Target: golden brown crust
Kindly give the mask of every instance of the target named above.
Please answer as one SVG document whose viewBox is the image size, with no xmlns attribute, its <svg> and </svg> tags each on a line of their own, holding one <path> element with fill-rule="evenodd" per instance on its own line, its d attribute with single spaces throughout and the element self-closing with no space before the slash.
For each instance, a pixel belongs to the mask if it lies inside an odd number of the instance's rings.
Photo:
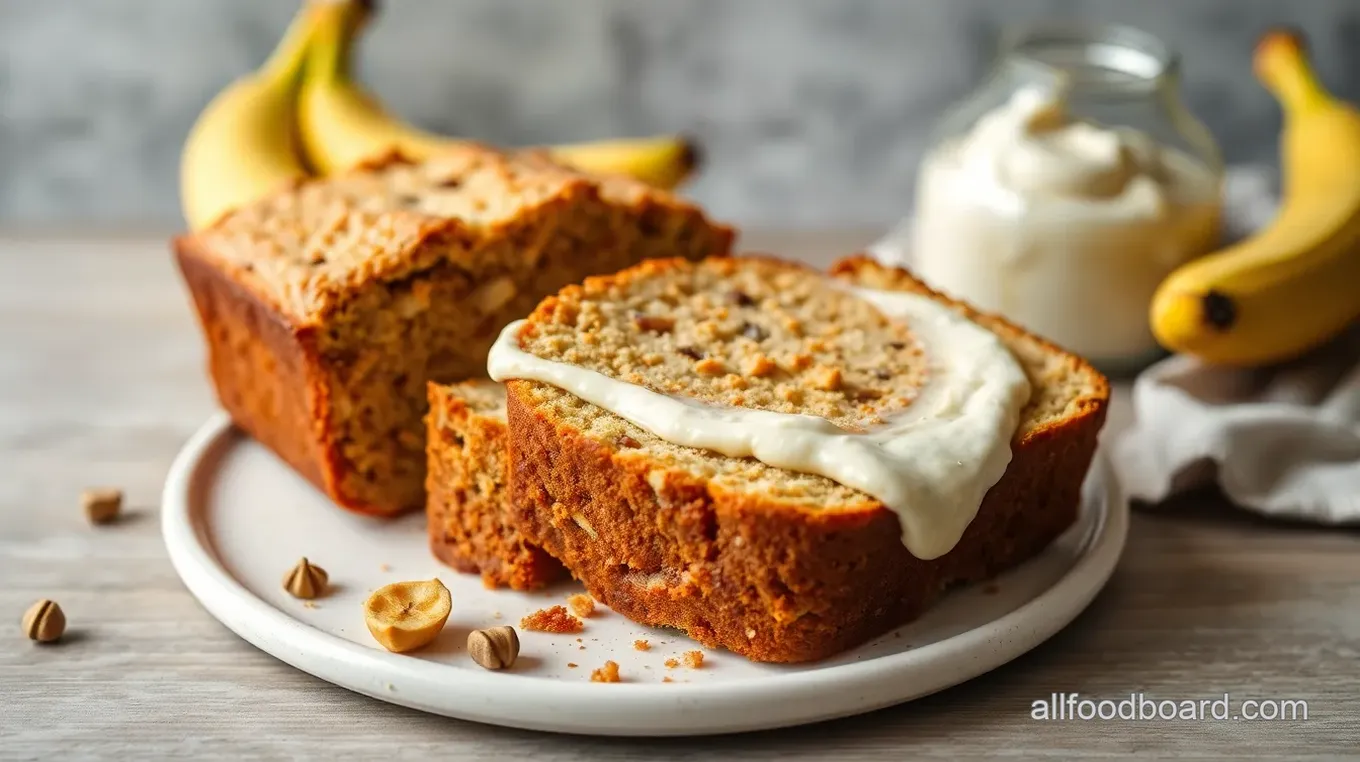
<svg viewBox="0 0 1360 762">
<path fill-rule="evenodd" d="M 828 657 L 914 618 L 951 586 L 985 579 L 1036 554 L 1075 521 L 1082 481 L 1091 461 L 1105 414 L 1107 390 L 1104 379 L 1078 358 L 1063 354 L 1061 361 L 1088 377 L 1092 390 L 1061 423 L 1034 428 L 1020 436 L 1007 471 L 986 495 L 976 517 L 952 552 L 928 562 L 916 558 L 902 546 L 897 515 L 873 501 L 867 507 L 811 508 L 754 492 L 736 493 L 681 471 L 664 472 L 664 484 L 648 462 L 582 432 L 532 405 L 532 381 L 508 382 L 508 414 L 518 522 L 527 537 L 564 562 L 595 597 L 619 613 L 643 624 L 679 627 L 704 644 L 723 647 L 758 661 L 796 662 Z M 906 288 L 931 293 L 907 274 L 852 260 L 834 267 L 836 274 L 870 286 Z M 1028 335 L 998 318 L 976 316 L 997 330 Z M 559 309 L 545 301 L 542 310 Z"/>
<path fill-rule="evenodd" d="M 313 334 L 296 328 L 270 305 L 261 302 L 255 294 L 208 263 L 193 240 L 183 239 L 176 243 L 176 260 L 196 306 L 196 312 L 207 343 L 208 372 L 220 403 L 237 425 L 278 454 L 288 464 L 324 492 L 331 490 L 328 450 L 324 420 L 325 386 L 317 375 L 318 363 Z"/>
<path fill-rule="evenodd" d="M 518 590 L 538 589 L 567 575 L 565 568 L 545 552 L 526 540 L 513 522 L 504 419 L 472 409 L 456 388 L 433 383 L 429 384 L 430 413 L 427 417 L 428 434 L 427 523 L 431 551 L 440 560 L 463 573 L 480 573 L 486 587 L 506 586 Z"/>
<path fill-rule="evenodd" d="M 592 272 L 617 269 L 651 256 L 703 256 L 728 250 L 734 234 L 730 228 L 710 223 L 696 206 L 633 182 L 584 176 L 531 155 L 509 156 L 484 148 L 471 147 L 420 165 L 393 156 L 333 178 L 304 181 L 227 215 L 205 231 L 174 239 L 175 254 L 193 297 L 208 348 L 208 371 L 219 399 L 235 421 L 345 508 L 375 515 L 392 515 L 424 505 L 426 383 L 485 375 L 485 351 L 503 325 L 527 312 L 541 297 Z"/>
</svg>

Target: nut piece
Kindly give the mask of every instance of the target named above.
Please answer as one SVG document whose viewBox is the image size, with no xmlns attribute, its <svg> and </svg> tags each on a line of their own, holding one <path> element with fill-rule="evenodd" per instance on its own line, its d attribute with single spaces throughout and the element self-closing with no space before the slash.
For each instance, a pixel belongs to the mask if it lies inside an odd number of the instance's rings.
<svg viewBox="0 0 1360 762">
<path fill-rule="evenodd" d="M 711 376 L 723 374 L 726 370 L 724 363 L 720 359 L 708 357 L 696 362 L 695 369 L 698 373 Z"/>
<path fill-rule="evenodd" d="M 105 524 L 116 520 L 120 515 L 124 496 L 122 490 L 107 488 L 89 489 L 82 492 L 81 499 L 83 509 L 88 520 L 95 524 Z"/>
<path fill-rule="evenodd" d="M 451 595 L 439 578 L 425 581 L 406 581 L 393 583 L 378 589 L 364 603 L 365 622 L 372 636 L 389 651 L 401 653 L 417 649 L 430 643 L 442 630 L 451 611 Z"/>
<path fill-rule="evenodd" d="M 825 391 L 836 391 L 841 388 L 843 381 L 843 377 L 841 371 L 836 368 L 828 366 L 819 366 L 812 372 L 811 383 L 814 388 Z"/>
<path fill-rule="evenodd" d="M 743 370 L 745 374 L 753 377 L 760 378 L 771 376 L 776 372 L 778 368 L 775 362 L 765 355 L 758 353 L 746 359 L 744 363 Z"/>
<path fill-rule="evenodd" d="M 309 600 L 326 595 L 328 587 L 328 576 L 326 571 L 320 567 L 311 564 L 304 556 L 283 578 L 283 588 L 293 596 L 300 599 Z"/>
<path fill-rule="evenodd" d="M 666 316 L 650 315 L 639 313 L 634 313 L 633 318 L 633 322 L 639 330 L 652 333 L 667 333 L 674 329 L 675 323 L 674 319 Z"/>
<path fill-rule="evenodd" d="M 25 613 L 22 620 L 22 627 L 25 634 L 29 639 L 42 643 L 48 643 L 58 640 L 64 632 L 66 624 L 64 613 L 58 604 L 52 600 L 44 599 L 32 605 Z"/>
<path fill-rule="evenodd" d="M 483 630 L 475 630 L 469 633 L 467 647 L 471 658 L 479 665 L 490 670 L 507 668 L 513 665 L 518 655 L 520 646 L 516 631 L 511 626 L 499 626 Z"/>
</svg>

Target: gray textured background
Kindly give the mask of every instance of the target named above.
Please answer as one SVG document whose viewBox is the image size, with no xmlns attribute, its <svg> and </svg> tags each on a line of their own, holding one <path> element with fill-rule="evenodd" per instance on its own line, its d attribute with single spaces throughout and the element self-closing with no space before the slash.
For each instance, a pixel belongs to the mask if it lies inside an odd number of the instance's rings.
<svg viewBox="0 0 1360 762">
<path fill-rule="evenodd" d="M 1307 31 L 1326 81 L 1346 96 L 1360 99 L 1360 2 L 1349 0 L 787 0 L 390 0 L 363 43 L 361 72 L 391 108 L 425 127 L 512 144 L 685 130 L 702 137 L 711 162 L 689 191 L 719 215 L 747 224 L 809 226 L 890 222 L 909 207 L 913 174 L 929 130 L 940 109 L 969 90 L 991 60 L 995 33 L 1005 23 L 1053 16 L 1128 22 L 1164 38 L 1183 54 L 1187 100 L 1218 137 L 1230 162 L 1272 158 L 1279 117 L 1275 104 L 1250 76 L 1249 55 L 1256 33 L 1272 22 L 1289 22 Z M 179 145 L 195 114 L 219 87 L 263 60 L 297 4 L 285 0 L 0 0 L 0 223 L 25 227 L 179 225 L 175 175 Z"/>
</svg>

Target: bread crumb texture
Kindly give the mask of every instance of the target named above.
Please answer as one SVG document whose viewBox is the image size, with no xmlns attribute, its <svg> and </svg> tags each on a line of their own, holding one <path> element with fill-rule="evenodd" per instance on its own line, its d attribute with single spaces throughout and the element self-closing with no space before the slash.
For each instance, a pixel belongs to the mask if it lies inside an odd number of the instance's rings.
<svg viewBox="0 0 1360 762">
<path fill-rule="evenodd" d="M 634 640 L 633 646 L 636 651 L 646 651 L 650 650 L 650 645 L 648 640 L 642 639 Z"/>
<path fill-rule="evenodd" d="M 698 650 L 691 650 L 683 654 L 683 659 L 686 666 L 692 669 L 697 669 L 703 666 L 704 660 L 704 653 Z"/>
<path fill-rule="evenodd" d="M 575 633 L 583 631 L 583 622 L 570 614 L 564 606 L 555 605 L 551 607 L 538 610 L 522 618 L 521 627 L 526 630 L 554 633 Z"/>
<path fill-rule="evenodd" d="M 531 354 L 584 367 L 658 392 L 698 399 L 715 404 L 821 416 L 851 431 L 873 426 L 910 403 L 925 375 L 920 350 L 908 328 L 811 270 L 759 258 L 712 258 L 696 264 L 675 260 L 648 263 L 615 276 L 587 279 L 581 287 L 569 287 L 540 306 L 531 325 L 520 334 L 521 346 Z"/>
</svg>

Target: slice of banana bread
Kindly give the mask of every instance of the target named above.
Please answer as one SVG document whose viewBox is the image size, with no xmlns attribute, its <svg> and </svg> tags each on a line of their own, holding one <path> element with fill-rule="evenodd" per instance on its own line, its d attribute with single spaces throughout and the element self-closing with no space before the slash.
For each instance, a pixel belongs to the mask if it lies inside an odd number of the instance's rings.
<svg viewBox="0 0 1360 762">
<path fill-rule="evenodd" d="M 487 588 L 506 586 L 518 590 L 537 589 L 566 576 L 566 569 L 548 554 L 525 539 L 515 523 L 509 489 L 509 460 L 506 448 L 505 386 L 487 379 L 448 385 L 429 383 L 430 409 L 427 418 L 427 517 L 430 548 L 438 559 L 464 573 L 480 573 Z"/>
<path fill-rule="evenodd" d="M 1106 380 L 1085 362 L 997 317 L 983 315 L 931 291 L 906 273 L 859 258 L 837 263 L 832 278 L 855 286 L 921 294 L 989 330 L 1013 356 L 1032 390 L 1011 443 L 1011 460 L 949 552 L 921 559 L 906 548 L 898 515 L 873 497 L 827 478 L 675 444 L 550 384 L 520 379 L 508 380 L 508 414 L 517 520 L 526 537 L 562 561 L 595 597 L 636 622 L 680 628 L 699 641 L 763 661 L 798 662 L 834 654 L 914 618 L 951 586 L 981 580 L 1036 554 L 1074 522 L 1083 479 L 1093 455 L 1108 396 Z M 587 369 L 658 392 L 705 403 L 820 416 L 849 431 L 868 429 L 915 400 L 941 363 L 967 360 L 922 355 L 911 327 L 889 320 L 866 302 L 804 267 L 763 258 L 717 258 L 694 264 L 677 260 L 647 262 L 612 276 L 591 278 L 544 301 L 514 334 L 514 344 L 529 354 Z"/>
<path fill-rule="evenodd" d="M 507 154 L 472 145 L 417 165 L 392 156 L 338 177 L 308 181 L 231 213 L 207 230 L 174 240 L 178 262 L 195 302 L 208 347 L 209 372 L 221 404 L 241 426 L 345 508 L 383 516 L 424 505 L 426 382 L 485 376 L 485 353 L 502 326 L 529 311 L 542 297 L 591 273 L 611 272 L 650 257 L 700 257 L 729 250 L 734 231 L 711 222 L 691 203 L 623 178 L 596 178 L 565 169 L 538 153 Z"/>
</svg>

